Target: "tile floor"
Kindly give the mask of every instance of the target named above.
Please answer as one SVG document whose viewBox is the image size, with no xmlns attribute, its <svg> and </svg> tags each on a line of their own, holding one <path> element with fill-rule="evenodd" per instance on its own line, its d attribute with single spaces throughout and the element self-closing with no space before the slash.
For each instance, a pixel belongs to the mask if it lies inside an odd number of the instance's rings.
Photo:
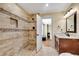
<svg viewBox="0 0 79 59">
<path fill-rule="evenodd" d="M 35 50 L 31 51 L 32 50 L 23 49 L 20 51 L 19 56 L 57 56 L 58 54 L 58 52 L 53 48 L 52 47 L 52 43 L 53 45 L 52 40 L 45 40 L 47 41 L 43 41 L 42 48 L 37 54 Z"/>
<path fill-rule="evenodd" d="M 43 42 L 42 49 L 35 55 L 38 56 L 58 56 L 58 52 L 52 47 L 53 42 L 52 44 L 52 40 L 47 40 Z"/>
</svg>

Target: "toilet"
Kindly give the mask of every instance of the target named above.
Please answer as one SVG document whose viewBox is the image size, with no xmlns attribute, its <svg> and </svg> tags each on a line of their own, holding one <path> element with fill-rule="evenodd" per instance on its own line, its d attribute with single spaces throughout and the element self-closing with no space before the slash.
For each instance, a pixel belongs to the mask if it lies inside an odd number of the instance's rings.
<svg viewBox="0 0 79 59">
<path fill-rule="evenodd" d="M 58 56 L 75 56 L 73 54 L 69 53 L 62 53 Z"/>
</svg>

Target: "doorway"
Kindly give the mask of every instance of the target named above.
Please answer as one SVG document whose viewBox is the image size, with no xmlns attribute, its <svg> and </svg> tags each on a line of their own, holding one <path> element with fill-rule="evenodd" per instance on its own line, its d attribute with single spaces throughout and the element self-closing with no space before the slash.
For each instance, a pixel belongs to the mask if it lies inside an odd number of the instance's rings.
<svg viewBox="0 0 79 59">
<path fill-rule="evenodd" d="M 51 28 L 51 18 L 44 18 L 46 19 L 42 19 L 42 35 L 43 35 L 42 39 L 43 41 L 48 40 L 52 39 L 51 38 L 51 32 L 52 34 L 51 30 L 52 26 Z"/>
</svg>

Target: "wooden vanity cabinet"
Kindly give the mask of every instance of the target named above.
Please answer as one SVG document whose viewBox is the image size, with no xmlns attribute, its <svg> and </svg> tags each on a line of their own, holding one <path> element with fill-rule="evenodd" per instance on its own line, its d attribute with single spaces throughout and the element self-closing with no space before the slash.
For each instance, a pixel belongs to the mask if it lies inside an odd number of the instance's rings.
<svg viewBox="0 0 79 59">
<path fill-rule="evenodd" d="M 72 39 L 68 38 L 70 39 L 64 38 L 59 38 L 59 54 L 62 53 L 66 52 L 79 55 L 79 39 Z"/>
</svg>

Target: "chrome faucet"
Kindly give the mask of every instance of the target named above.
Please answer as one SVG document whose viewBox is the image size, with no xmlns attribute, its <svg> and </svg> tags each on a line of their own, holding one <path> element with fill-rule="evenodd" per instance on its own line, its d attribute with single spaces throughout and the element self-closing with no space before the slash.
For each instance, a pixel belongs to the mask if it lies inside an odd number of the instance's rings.
<svg viewBox="0 0 79 59">
<path fill-rule="evenodd" d="M 66 32 L 65 31 L 65 35 L 69 37 L 70 37 L 70 34 Z"/>
</svg>

